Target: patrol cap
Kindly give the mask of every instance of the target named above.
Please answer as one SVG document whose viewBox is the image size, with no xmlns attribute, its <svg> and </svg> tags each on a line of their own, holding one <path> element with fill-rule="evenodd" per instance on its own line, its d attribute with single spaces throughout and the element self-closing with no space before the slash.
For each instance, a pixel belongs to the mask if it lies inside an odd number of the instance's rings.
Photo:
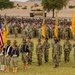
<svg viewBox="0 0 75 75">
<path fill-rule="evenodd" d="M 17 43 L 17 41 L 15 39 L 13 43 Z"/>
<path fill-rule="evenodd" d="M 66 40 L 69 40 L 68 36 L 67 38 L 66 36 Z"/>
<path fill-rule="evenodd" d="M 27 43 L 26 40 L 23 40 L 23 43 Z"/>
<path fill-rule="evenodd" d="M 7 43 L 11 43 L 11 41 L 9 40 L 7 40 Z"/>
<path fill-rule="evenodd" d="M 60 40 L 56 39 L 55 42 L 56 43 Z"/>
<path fill-rule="evenodd" d="M 28 39 L 31 39 L 31 37 L 28 37 Z"/>
<path fill-rule="evenodd" d="M 38 42 L 42 41 L 40 40 L 42 39 L 38 39 Z"/>
<path fill-rule="evenodd" d="M 45 38 L 45 40 L 48 40 L 48 38 Z"/>
<path fill-rule="evenodd" d="M 53 38 L 56 38 L 56 36 L 53 36 Z"/>
</svg>

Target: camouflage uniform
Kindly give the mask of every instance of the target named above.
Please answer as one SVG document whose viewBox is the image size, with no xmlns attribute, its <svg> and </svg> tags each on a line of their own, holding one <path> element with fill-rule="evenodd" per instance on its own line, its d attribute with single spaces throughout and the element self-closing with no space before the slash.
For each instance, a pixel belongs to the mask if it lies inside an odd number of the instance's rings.
<svg viewBox="0 0 75 75">
<path fill-rule="evenodd" d="M 16 44 L 15 46 L 14 44 L 11 54 L 13 67 L 13 73 L 17 73 L 18 65 L 18 63 L 19 51 Z"/>
<path fill-rule="evenodd" d="M 41 32 L 42 34 L 42 29 L 40 28 L 38 28 L 38 38 L 42 39 L 40 38 L 42 38 Z"/>
<path fill-rule="evenodd" d="M 46 38 L 49 38 L 49 29 L 50 28 L 46 27 Z"/>
<path fill-rule="evenodd" d="M 62 50 L 62 46 L 60 42 L 60 40 L 58 40 L 59 42 L 58 41 L 60 51 L 59 54 L 59 62 L 61 62 L 61 58 Z"/>
<path fill-rule="evenodd" d="M 52 49 L 52 57 L 54 63 L 53 53 L 54 55 L 54 46 L 56 37 L 53 36 L 52 43 L 51 41 Z"/>
<path fill-rule="evenodd" d="M 23 40 L 26 39 L 26 31 L 24 26 L 23 25 L 22 32 L 22 38 Z"/>
<path fill-rule="evenodd" d="M 37 46 L 36 44 L 36 51 L 38 63 L 38 66 L 42 65 L 42 60 L 43 52 L 42 45 L 39 39 Z"/>
<path fill-rule="evenodd" d="M 54 46 L 54 51 L 53 55 L 55 66 L 55 68 L 59 66 L 60 59 L 58 58 L 61 56 L 59 56 L 61 52 L 60 46 L 58 42 L 58 40 L 56 40 Z"/>
<path fill-rule="evenodd" d="M 50 43 L 47 42 L 49 41 L 45 41 L 43 44 L 44 54 L 44 58 L 45 62 L 48 62 L 49 60 L 49 53 Z"/>
<path fill-rule="evenodd" d="M 3 48 L 1 48 L 0 51 L 0 70 L 3 71 L 4 71 L 5 60 L 5 56 Z"/>
<path fill-rule="evenodd" d="M 73 45 L 74 51 L 74 61 L 75 59 L 75 41 Z"/>
<path fill-rule="evenodd" d="M 29 48 L 28 59 L 28 64 L 31 64 L 32 60 L 33 51 L 34 49 L 34 45 L 32 41 L 30 40 L 29 41 L 28 39 L 27 44 Z M 32 38 L 28 38 L 30 39 Z"/>
<path fill-rule="evenodd" d="M 14 27 L 15 37 L 18 37 L 18 27 L 16 26 Z"/>
<path fill-rule="evenodd" d="M 64 60 L 65 62 L 69 62 L 70 60 L 70 56 L 69 58 L 71 49 L 71 44 L 67 39 L 66 41 L 63 46 L 64 46 Z"/>
</svg>

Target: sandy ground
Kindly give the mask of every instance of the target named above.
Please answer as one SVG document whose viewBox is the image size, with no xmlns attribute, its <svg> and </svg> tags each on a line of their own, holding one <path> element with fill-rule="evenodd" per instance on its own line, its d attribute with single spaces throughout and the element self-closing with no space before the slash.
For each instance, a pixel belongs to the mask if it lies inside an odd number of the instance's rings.
<svg viewBox="0 0 75 75">
<path fill-rule="evenodd" d="M 21 6 L 18 10 L 17 7 L 12 9 L 8 9 L 0 10 L 0 14 L 4 15 L 5 13 L 9 16 L 31 16 L 29 14 L 31 11 L 31 6 L 32 6 L 36 3 L 38 3 L 40 6 L 40 2 L 15 2 L 15 6 L 18 4 Z M 70 9 L 68 7 L 70 5 L 75 5 L 75 0 L 70 0 L 70 1 L 67 7 L 65 8 L 64 8 L 60 11 L 59 12 L 59 17 L 71 17 L 72 15 L 72 10 L 74 10 L 75 13 L 75 9 Z M 52 16 L 52 12 L 50 11 L 51 12 L 47 13 L 47 17 L 51 17 Z M 22 9 L 22 7 L 25 7 L 23 6 L 27 6 L 27 9 Z"/>
</svg>

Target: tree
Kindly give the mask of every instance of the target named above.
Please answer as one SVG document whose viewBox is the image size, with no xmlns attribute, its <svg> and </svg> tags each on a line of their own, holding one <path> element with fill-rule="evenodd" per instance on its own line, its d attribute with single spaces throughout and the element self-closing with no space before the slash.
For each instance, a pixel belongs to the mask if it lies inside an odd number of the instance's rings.
<svg viewBox="0 0 75 75">
<path fill-rule="evenodd" d="M 54 14 L 55 10 L 60 10 L 64 7 L 66 7 L 67 3 L 68 5 L 69 0 L 42 0 L 42 5 L 44 9 L 45 10 L 49 12 L 50 11 L 54 12 L 53 13 L 52 17 L 54 17 Z"/>
<path fill-rule="evenodd" d="M 13 8 L 14 7 L 14 3 L 9 1 L 10 0 L 0 0 L 0 9 L 3 10 L 1 9 Z"/>
</svg>

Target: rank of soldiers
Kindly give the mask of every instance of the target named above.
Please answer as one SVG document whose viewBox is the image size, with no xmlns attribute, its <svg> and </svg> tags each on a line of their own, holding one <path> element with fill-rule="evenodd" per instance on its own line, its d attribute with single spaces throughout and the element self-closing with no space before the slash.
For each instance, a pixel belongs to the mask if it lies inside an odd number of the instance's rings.
<svg viewBox="0 0 75 75">
<path fill-rule="evenodd" d="M 22 41 L 20 48 L 19 47 L 17 44 L 17 42 L 15 39 L 12 46 L 11 45 L 11 40 L 7 40 L 7 45 L 1 48 L 0 49 L 0 64 L 1 62 L 0 66 L 0 70 L 4 72 L 9 72 L 10 70 L 10 63 L 12 60 L 13 70 L 12 72 L 15 73 L 17 73 L 18 67 L 18 62 L 19 58 L 18 58 L 20 54 L 21 53 L 23 65 L 23 68 L 26 69 L 27 65 L 31 65 L 32 63 L 32 59 L 34 47 L 34 44 L 30 36 L 28 39 L 28 40 L 23 39 L 23 43 Z M 41 40 L 42 39 L 39 39 L 37 40 L 36 49 L 37 62 L 38 66 L 41 66 L 42 64 L 42 59 L 44 55 L 44 60 L 46 64 L 49 60 L 49 54 L 50 44 L 48 40 L 48 38 L 44 38 L 46 39 L 44 41 L 42 45 Z M 53 38 L 51 42 L 52 50 L 52 57 L 54 65 L 54 68 L 56 68 L 60 65 L 62 52 L 62 46 L 59 38 L 58 40 L 54 35 Z M 64 62 L 66 63 L 70 61 L 70 53 L 72 49 L 72 46 L 68 38 L 66 38 L 66 40 L 63 45 L 64 55 Z M 74 54 L 75 52 L 75 42 L 73 45 L 74 49 Z"/>
</svg>

